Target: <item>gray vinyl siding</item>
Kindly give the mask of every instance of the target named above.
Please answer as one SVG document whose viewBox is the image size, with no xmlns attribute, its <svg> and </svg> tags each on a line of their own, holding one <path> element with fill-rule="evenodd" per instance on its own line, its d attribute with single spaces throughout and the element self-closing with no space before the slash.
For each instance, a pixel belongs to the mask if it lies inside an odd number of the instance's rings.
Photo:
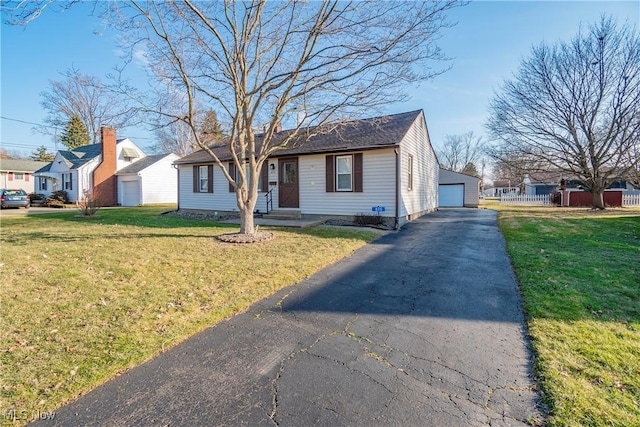
<svg viewBox="0 0 640 427">
<path fill-rule="evenodd" d="M 370 150 L 363 153 L 363 192 L 339 192 L 327 193 L 325 182 L 326 154 L 300 156 L 298 162 L 299 190 L 299 209 L 302 214 L 333 215 L 355 215 L 361 213 L 371 213 L 372 206 L 384 206 L 386 210 L 382 215 L 391 217 L 395 216 L 395 155 L 393 149 Z M 193 165 L 180 165 L 179 170 L 179 205 L 181 209 L 232 211 L 238 210 L 234 193 L 230 193 L 228 182 L 220 168 L 214 165 L 214 193 L 193 193 Z M 266 208 L 265 193 L 259 192 L 255 209 L 265 212 Z M 271 159 L 267 162 L 276 164 L 275 170 L 269 169 L 269 182 L 277 182 L 277 159 Z M 278 194 L 277 187 L 270 186 L 273 190 L 273 208 L 278 210 Z"/>
<path fill-rule="evenodd" d="M 180 165 L 178 169 L 179 179 L 178 200 L 180 209 L 206 210 L 219 211 L 238 211 L 235 193 L 229 191 L 229 182 L 220 168 L 216 165 L 213 166 L 213 193 L 193 193 L 193 165 L 188 165 Z M 265 193 L 259 191 L 255 209 L 265 212 L 266 210 Z M 277 181 L 277 167 L 276 170 L 269 170 L 269 181 Z M 273 208 L 277 210 L 277 191 L 273 191 Z M 277 166 L 277 161 L 271 159 L 268 163 L 275 163 Z"/>
<path fill-rule="evenodd" d="M 416 120 L 402 140 L 400 149 L 401 161 L 401 170 L 400 175 L 401 183 L 400 217 L 410 217 L 434 210 L 438 207 L 437 193 L 438 195 L 439 166 L 436 155 L 429 140 L 425 122 L 421 114 Z M 413 187 L 409 189 L 408 165 L 410 156 L 413 156 Z"/>
<path fill-rule="evenodd" d="M 375 206 L 385 206 L 385 211 L 381 215 L 391 217 L 395 217 L 395 155 L 393 149 L 385 149 L 365 151 L 363 152 L 363 192 L 326 192 L 325 178 L 326 155 L 322 154 L 301 156 L 299 160 L 300 192 L 300 209 L 303 214 L 332 215 L 355 215 L 361 213 L 372 213 L 371 208 Z M 339 154 L 353 154 L 359 151 Z"/>
</svg>

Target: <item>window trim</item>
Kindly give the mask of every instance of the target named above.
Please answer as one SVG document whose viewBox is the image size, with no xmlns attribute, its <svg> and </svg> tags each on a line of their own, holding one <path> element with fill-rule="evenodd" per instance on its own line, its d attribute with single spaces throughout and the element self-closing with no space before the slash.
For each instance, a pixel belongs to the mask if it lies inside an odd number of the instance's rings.
<svg viewBox="0 0 640 427">
<path fill-rule="evenodd" d="M 335 192 L 353 192 L 354 185 L 353 180 L 353 154 L 347 155 L 335 155 Z M 340 173 L 339 169 L 339 165 L 340 159 L 348 159 L 349 173 Z M 349 175 L 349 188 L 340 188 L 340 177 L 344 176 Z"/>
<path fill-rule="evenodd" d="M 213 193 L 213 164 L 200 164 L 198 165 L 193 165 L 192 173 L 193 187 L 193 193 Z M 207 186 L 206 190 L 202 189 L 201 169 L 207 167 Z"/>
<path fill-rule="evenodd" d="M 260 171 L 258 178 L 258 193 L 265 193 L 269 191 L 268 178 L 268 160 L 265 160 Z M 228 169 L 230 176 L 238 183 L 238 176 L 237 169 L 234 162 L 232 160 L 228 165 Z M 229 181 L 229 192 L 234 194 L 235 190 L 233 184 Z M 247 163 L 246 168 L 246 176 L 249 176 L 249 166 Z"/>
<path fill-rule="evenodd" d="M 355 193 L 363 192 L 363 153 L 354 153 L 350 154 L 339 154 L 327 155 L 325 163 L 326 167 L 325 172 L 326 192 Z M 348 156 L 352 158 L 351 167 L 351 190 L 337 189 L 337 180 L 338 176 L 337 171 L 337 159 L 341 157 L 346 157 Z"/>
<path fill-rule="evenodd" d="M 72 178 L 72 173 L 63 173 L 62 176 L 62 189 L 65 191 L 73 191 Z M 68 176 L 68 180 L 67 182 L 67 178 Z"/>
</svg>

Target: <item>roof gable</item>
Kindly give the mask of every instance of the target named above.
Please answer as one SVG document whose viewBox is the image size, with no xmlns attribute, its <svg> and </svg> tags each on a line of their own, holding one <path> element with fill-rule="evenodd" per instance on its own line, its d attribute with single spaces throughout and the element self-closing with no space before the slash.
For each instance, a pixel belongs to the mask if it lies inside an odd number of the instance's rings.
<svg viewBox="0 0 640 427">
<path fill-rule="evenodd" d="M 422 109 L 404 113 L 345 122 L 337 125 L 333 124 L 323 125 L 329 129 L 325 134 L 320 127 L 305 128 L 300 134 L 300 139 L 304 139 L 306 134 L 312 134 L 310 138 L 297 146 L 277 151 L 273 157 L 284 156 L 334 152 L 393 147 L 398 146 L 417 118 L 422 114 Z M 208 162 L 212 162 L 210 155 L 203 149 L 176 160 L 175 164 L 190 164 Z M 232 159 L 226 143 L 209 146 L 222 162 Z M 274 135 L 272 144 L 277 145 L 295 130 L 284 130 Z M 256 144 L 259 148 L 262 143 L 262 135 L 256 135 Z M 319 135 L 312 135 L 319 131 Z"/>
</svg>

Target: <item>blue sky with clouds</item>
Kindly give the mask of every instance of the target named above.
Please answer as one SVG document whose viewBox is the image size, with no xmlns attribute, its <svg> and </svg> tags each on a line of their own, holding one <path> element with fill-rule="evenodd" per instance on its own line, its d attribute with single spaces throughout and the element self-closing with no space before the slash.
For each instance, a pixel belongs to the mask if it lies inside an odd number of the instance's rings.
<svg viewBox="0 0 640 427">
<path fill-rule="evenodd" d="M 439 44 L 447 56 L 452 58 L 450 70 L 431 81 L 409 89 L 412 97 L 408 102 L 389 105 L 385 112 L 390 114 L 424 108 L 432 142 L 437 147 L 447 134 L 459 134 L 471 131 L 480 136 L 485 134 L 484 126 L 487 116 L 487 106 L 494 91 L 515 72 L 521 60 L 529 54 L 531 47 L 542 42 L 567 41 L 580 30 L 597 21 L 603 13 L 640 27 L 640 1 L 473 1 L 468 5 L 451 11 L 447 16 L 458 25 L 443 31 Z M 121 62 L 115 43 L 117 35 L 103 22 L 90 15 L 93 3 L 87 2 L 62 13 L 45 13 L 26 27 L 12 27 L 2 23 L 1 32 L 0 117 L 0 145 L 10 152 L 21 151 L 27 155 L 43 144 L 53 151 L 55 147 L 52 137 L 32 132 L 32 123 L 42 123 L 47 113 L 40 107 L 40 93 L 49 89 L 49 81 L 62 78 L 59 73 L 73 66 L 84 73 L 103 77 Z M 118 130 L 120 137 L 130 137 L 141 146 L 153 145 L 153 135 L 141 127 Z"/>
</svg>

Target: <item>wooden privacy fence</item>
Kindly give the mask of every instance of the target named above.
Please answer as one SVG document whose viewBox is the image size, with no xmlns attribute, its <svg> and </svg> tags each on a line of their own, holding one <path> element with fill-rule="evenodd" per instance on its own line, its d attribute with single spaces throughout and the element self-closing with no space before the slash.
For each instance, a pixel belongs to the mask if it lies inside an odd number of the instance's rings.
<svg viewBox="0 0 640 427">
<path fill-rule="evenodd" d="M 640 207 L 640 194 L 624 194 L 623 197 L 622 205 L 625 206 L 629 207 L 633 206 Z"/>
<path fill-rule="evenodd" d="M 523 195 L 513 196 L 505 195 L 500 198 L 500 203 L 505 205 L 536 206 L 551 206 L 551 200 L 550 195 Z"/>
</svg>

